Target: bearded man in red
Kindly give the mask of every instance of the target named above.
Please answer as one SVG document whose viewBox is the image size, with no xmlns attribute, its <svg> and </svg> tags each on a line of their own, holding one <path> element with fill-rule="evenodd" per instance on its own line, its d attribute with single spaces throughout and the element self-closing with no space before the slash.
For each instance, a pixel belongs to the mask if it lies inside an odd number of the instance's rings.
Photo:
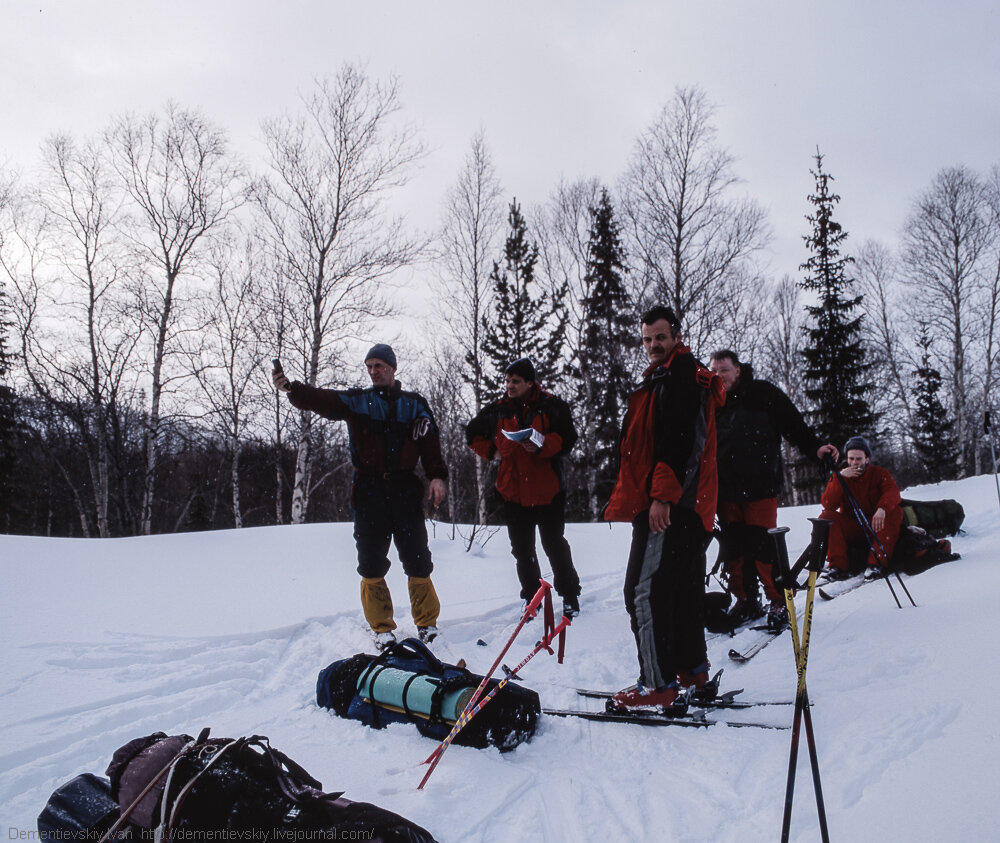
<svg viewBox="0 0 1000 843">
<path fill-rule="evenodd" d="M 622 429 L 618 478 L 604 515 L 606 520 L 632 523 L 632 541 L 625 577 L 624 598 L 636 643 L 639 666 L 639 683 L 614 695 L 613 705 L 620 709 L 668 709 L 677 699 L 680 687 L 704 688 L 709 668 L 704 631 L 705 554 L 716 513 L 717 487 L 715 411 L 726 399 L 722 381 L 698 362 L 681 340 L 680 322 L 670 307 L 658 306 L 641 316 L 642 342 L 650 363 L 638 388 L 631 394 Z"/>
</svg>

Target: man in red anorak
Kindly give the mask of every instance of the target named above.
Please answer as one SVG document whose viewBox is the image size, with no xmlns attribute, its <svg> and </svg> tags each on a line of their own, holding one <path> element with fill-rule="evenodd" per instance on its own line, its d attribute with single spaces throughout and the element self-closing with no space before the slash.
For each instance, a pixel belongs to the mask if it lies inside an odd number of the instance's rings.
<svg viewBox="0 0 1000 843">
<path fill-rule="evenodd" d="M 605 520 L 632 522 L 632 541 L 625 578 L 624 597 L 636 642 L 640 673 L 638 685 L 615 694 L 613 704 L 620 709 L 667 708 L 676 701 L 681 686 L 705 687 L 709 668 L 704 631 L 705 554 L 715 517 L 717 490 L 715 410 L 726 401 L 722 381 L 699 363 L 681 340 L 680 323 L 670 307 L 653 307 L 641 318 L 642 342 L 650 363 L 638 388 L 632 393 L 623 424 L 618 478 L 605 512 Z"/>
<path fill-rule="evenodd" d="M 571 549 L 564 535 L 566 494 L 563 485 L 562 458 L 578 440 L 569 405 L 539 387 L 531 359 L 522 358 L 510 364 L 505 371 L 506 395 L 487 406 L 466 426 L 467 443 L 477 455 L 488 461 L 499 455 L 496 487 L 504 502 L 504 513 L 520 586 L 521 600 L 530 600 L 538 590 L 541 573 L 536 551 L 535 536 L 536 527 L 544 550 L 552 567 L 554 589 L 563 599 L 563 613 L 573 619 L 579 612 L 580 581 L 572 560 Z M 529 438 L 511 439 L 506 434 L 523 435 L 530 430 Z"/>
<path fill-rule="evenodd" d="M 866 576 L 876 576 L 885 572 L 900 534 L 903 517 L 900 492 L 894 479 L 886 469 L 871 462 L 871 450 L 868 441 L 860 436 L 854 436 L 844 445 L 848 465 L 839 471 L 877 540 L 872 541 L 859 522 L 852 503 L 847 497 L 839 479 L 832 476 L 821 498 L 823 510 L 820 517 L 832 522 L 829 537 L 827 579 L 843 579 L 850 575 L 849 549 L 850 545 L 861 545 L 868 549 Z"/>
</svg>

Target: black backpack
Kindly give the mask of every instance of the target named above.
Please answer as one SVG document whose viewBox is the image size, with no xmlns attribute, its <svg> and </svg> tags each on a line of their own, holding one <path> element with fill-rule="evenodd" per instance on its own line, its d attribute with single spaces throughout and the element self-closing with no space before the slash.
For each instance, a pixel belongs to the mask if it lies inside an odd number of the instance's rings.
<svg viewBox="0 0 1000 843">
<path fill-rule="evenodd" d="M 920 527 L 932 536 L 939 539 L 944 537 L 958 534 L 965 517 L 964 509 L 960 503 L 951 499 L 936 501 L 919 501 L 903 499 L 901 502 L 904 514 L 904 527 Z"/>
<path fill-rule="evenodd" d="M 288 839 L 362 839 L 401 843 L 433 843 L 433 835 L 405 818 L 374 805 L 344 799 L 341 793 L 323 793 L 321 783 L 261 736 L 211 740 L 205 729 L 197 739 L 160 732 L 130 742 L 115 752 L 107 771 L 107 782 L 92 776 L 79 788 L 75 779 L 55 793 L 38 819 L 40 833 L 45 827 L 46 840 L 81 839 L 97 843 L 106 832 L 114 835 L 108 839 L 147 839 L 149 830 L 161 831 L 164 840 L 195 831 L 248 831 L 265 828 Z"/>
<path fill-rule="evenodd" d="M 914 575 L 921 573 L 934 566 L 961 558 L 959 554 L 952 552 L 950 540 L 943 538 L 935 538 L 920 526 L 903 527 L 893 558 L 893 567 L 905 574 Z"/>
<path fill-rule="evenodd" d="M 438 742 L 447 737 L 454 723 L 454 711 L 444 712 L 441 706 L 446 698 L 468 699 L 484 678 L 471 672 L 464 667 L 443 663 L 419 640 L 411 638 L 396 643 L 378 656 L 360 654 L 332 663 L 319 674 L 317 682 L 317 704 L 345 718 L 358 720 L 379 729 L 391 723 L 411 723 L 425 736 Z M 493 745 L 504 751 L 510 750 L 533 735 L 541 709 L 538 693 L 510 682 L 456 735 L 455 744 L 481 748 Z M 422 676 L 437 686 L 429 711 L 414 711 L 407 703 L 391 708 L 370 699 L 359 691 L 359 685 L 383 668 L 404 672 L 414 679 Z M 492 678 L 483 692 L 484 696 L 500 682 Z"/>
</svg>

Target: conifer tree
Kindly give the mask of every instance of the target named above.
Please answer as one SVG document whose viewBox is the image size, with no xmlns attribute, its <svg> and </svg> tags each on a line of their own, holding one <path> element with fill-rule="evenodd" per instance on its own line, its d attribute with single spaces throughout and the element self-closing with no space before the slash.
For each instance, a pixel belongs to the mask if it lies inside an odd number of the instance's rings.
<svg viewBox="0 0 1000 843">
<path fill-rule="evenodd" d="M 815 193 L 808 197 L 815 210 L 807 217 L 813 231 L 803 238 L 812 256 L 799 268 L 806 273 L 799 286 L 817 297 L 817 303 L 806 307 L 812 324 L 806 326 L 807 345 L 802 354 L 806 365 L 804 373 L 806 397 L 811 407 L 809 415 L 821 441 L 835 443 L 840 447 L 852 435 L 873 433 L 877 418 L 871 409 L 868 399 L 872 389 L 869 379 L 871 364 L 867 362 L 861 331 L 862 314 L 857 313 L 864 296 L 854 293 L 854 281 L 847 272 L 854 259 L 840 252 L 848 234 L 832 216 L 840 197 L 829 189 L 833 178 L 822 169 L 823 156 L 816 150 L 816 169 L 811 171 L 815 179 Z"/>
<path fill-rule="evenodd" d="M 921 321 L 918 342 L 922 353 L 920 365 L 913 373 L 915 379 L 914 392 L 915 401 L 914 426 L 912 437 L 916 452 L 926 472 L 928 481 L 933 483 L 954 477 L 958 467 L 960 454 L 955 429 L 955 423 L 938 398 L 942 377 L 938 369 L 933 366 L 930 352 L 931 342 L 928 325 Z"/>
<path fill-rule="evenodd" d="M 557 375 L 565 330 L 565 322 L 561 301 L 564 295 L 556 295 L 551 298 L 541 289 L 536 294 L 535 269 L 538 258 L 538 245 L 528 241 L 526 223 L 516 199 L 510 205 L 508 218 L 510 232 L 505 242 L 502 264 L 495 261 L 490 277 L 494 292 L 492 313 L 483 317 L 483 335 L 482 348 L 489 365 L 483 377 L 488 389 L 495 394 L 501 393 L 504 382 L 504 370 L 514 360 L 527 357 L 532 360 L 539 383 L 550 385 Z"/>
<path fill-rule="evenodd" d="M 584 326 L 583 343 L 571 372 L 577 383 L 576 394 L 577 424 L 582 433 L 580 455 L 586 481 L 590 517 L 597 518 L 601 502 L 615 480 L 619 426 L 630 389 L 628 357 L 635 346 L 635 321 L 624 282 L 625 256 L 613 207 L 606 190 L 602 190 L 598 204 L 590 208 L 591 224 L 587 248 L 587 260 L 584 288 L 586 292 L 583 302 Z"/>
</svg>

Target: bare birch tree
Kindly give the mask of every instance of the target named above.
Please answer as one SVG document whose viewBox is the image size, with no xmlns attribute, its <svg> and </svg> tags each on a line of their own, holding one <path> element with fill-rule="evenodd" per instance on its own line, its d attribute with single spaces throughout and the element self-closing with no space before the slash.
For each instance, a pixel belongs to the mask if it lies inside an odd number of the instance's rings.
<svg viewBox="0 0 1000 843">
<path fill-rule="evenodd" d="M 227 444 L 230 458 L 230 488 L 234 527 L 244 526 L 240 490 L 240 460 L 244 443 L 266 403 L 269 383 L 262 376 L 271 369 L 263 363 L 263 339 L 258 328 L 265 305 L 262 294 L 261 273 L 261 257 L 252 238 L 241 241 L 227 240 L 215 243 L 206 259 L 213 278 L 213 291 L 205 300 L 208 310 L 201 321 L 205 327 L 201 333 L 199 347 L 190 354 L 190 369 L 212 425 Z"/>
<path fill-rule="evenodd" d="M 474 137 L 458 179 L 448 194 L 441 235 L 441 254 L 445 275 L 441 288 L 442 314 L 456 347 L 464 349 L 461 371 L 471 391 L 471 411 L 474 416 L 494 397 L 488 395 L 484 380 L 485 357 L 482 347 L 484 317 L 489 312 L 492 293 L 490 271 L 504 221 L 504 205 L 501 186 L 496 176 L 483 131 Z M 475 466 L 477 524 L 486 524 L 486 466 L 477 458 Z"/>
<path fill-rule="evenodd" d="M 905 323 L 905 310 L 899 296 L 903 290 L 894 256 L 884 244 L 869 240 L 861 245 L 855 259 L 856 281 L 863 296 L 863 305 L 867 318 L 862 321 L 862 334 L 880 368 L 888 377 L 888 389 L 873 394 L 874 409 L 888 423 L 897 442 L 904 453 L 908 452 L 913 428 L 913 408 L 907 383 L 910 374 L 919 363 L 913 356 L 899 327 Z"/>
<path fill-rule="evenodd" d="M 114 229 L 121 198 L 96 143 L 77 144 L 69 135 L 55 135 L 43 143 L 40 182 L 22 195 L 12 233 L 17 239 L 16 250 L 5 250 L 3 261 L 14 288 L 23 366 L 34 392 L 74 440 L 74 452 L 86 466 L 88 483 L 73 478 L 65 465 L 53 454 L 54 463 L 70 488 L 77 506 L 83 535 L 112 536 L 110 517 L 115 414 L 123 410 L 134 397 L 134 375 L 131 362 L 141 331 L 125 314 L 122 298 L 125 251 Z M 121 510 L 128 511 L 127 502 L 119 501 Z"/>
<path fill-rule="evenodd" d="M 786 273 L 773 287 L 766 301 L 770 308 L 771 316 L 764 333 L 763 354 L 752 359 L 759 362 L 757 372 L 783 390 L 797 408 L 804 405 L 804 383 L 801 362 L 801 351 L 804 345 L 804 312 L 800 300 L 800 289 L 794 278 Z M 793 505 L 804 503 L 802 492 L 797 483 L 797 454 L 786 440 L 782 440 L 782 449 L 784 480 L 784 491 Z"/>
<path fill-rule="evenodd" d="M 182 278 L 193 276 L 200 253 L 214 235 L 223 231 L 246 196 L 243 171 L 230 154 L 226 134 L 201 115 L 169 103 L 162 118 L 154 114 L 139 118 L 130 114 L 116 119 L 106 134 L 111 159 L 131 200 L 129 233 L 147 268 L 139 295 L 151 335 L 149 358 L 150 393 L 141 528 L 143 535 L 151 533 L 159 458 L 159 442 L 164 396 L 182 372 L 169 363 L 176 352 L 184 299 L 178 286 Z"/>
<path fill-rule="evenodd" d="M 569 182 L 561 180 L 547 202 L 534 213 L 534 225 L 539 245 L 540 281 L 548 288 L 550 295 L 558 295 L 561 290 L 569 291 L 565 299 L 567 321 L 565 335 L 567 365 L 577 356 L 585 341 L 585 301 L 589 294 L 587 283 L 588 244 L 592 219 L 591 210 L 597 206 L 601 195 L 602 186 L 596 178 Z"/>
<path fill-rule="evenodd" d="M 390 312 L 379 285 L 415 258 L 421 246 L 404 233 L 401 220 L 390 217 L 384 204 L 390 191 L 406 182 L 411 167 L 423 153 L 413 128 L 393 124 L 400 109 L 397 81 L 371 82 L 360 69 L 346 65 L 333 80 L 319 80 L 312 92 L 302 98 L 303 114 L 272 119 L 262 124 L 270 172 L 256 183 L 255 195 L 273 246 L 281 261 L 281 280 L 287 287 L 293 323 L 288 348 L 297 356 L 285 370 L 300 375 L 307 384 L 316 385 L 321 367 L 334 362 L 348 340 L 364 335 L 374 321 Z M 313 415 L 300 413 L 291 521 L 298 524 L 306 519 L 312 486 Z"/>
<path fill-rule="evenodd" d="M 702 89 L 679 87 L 657 118 L 639 137 L 622 182 L 621 191 L 629 236 L 628 253 L 634 257 L 633 277 L 638 284 L 635 299 L 643 303 L 660 302 L 671 306 L 683 322 L 685 342 L 698 352 L 703 353 L 725 339 L 717 334 L 711 310 L 722 294 L 721 286 L 748 258 L 765 246 L 769 238 L 764 210 L 752 199 L 732 196 L 738 180 L 734 172 L 735 158 L 716 144 L 716 131 L 711 121 L 714 111 Z"/>
<path fill-rule="evenodd" d="M 972 440 L 977 439 L 969 413 L 970 352 L 974 339 L 974 310 L 982 304 L 982 292 L 991 236 L 989 210 L 982 180 L 965 166 L 943 169 L 915 202 L 904 228 L 903 253 L 913 300 L 918 302 L 924 315 L 941 326 L 950 346 L 947 374 L 957 435 L 963 455 L 963 477 L 972 469 Z"/>
<path fill-rule="evenodd" d="M 984 363 L 982 369 L 982 411 L 992 411 L 994 406 L 992 397 L 994 382 L 996 378 L 997 358 L 1000 353 L 1000 323 L 1000 227 L 1000 165 L 994 165 L 987 178 L 985 187 L 987 204 L 989 208 L 990 230 L 988 251 L 985 263 L 984 307 L 980 311 Z M 983 473 L 982 450 L 979 446 L 975 450 L 975 461 L 974 470 L 977 475 Z"/>
</svg>

